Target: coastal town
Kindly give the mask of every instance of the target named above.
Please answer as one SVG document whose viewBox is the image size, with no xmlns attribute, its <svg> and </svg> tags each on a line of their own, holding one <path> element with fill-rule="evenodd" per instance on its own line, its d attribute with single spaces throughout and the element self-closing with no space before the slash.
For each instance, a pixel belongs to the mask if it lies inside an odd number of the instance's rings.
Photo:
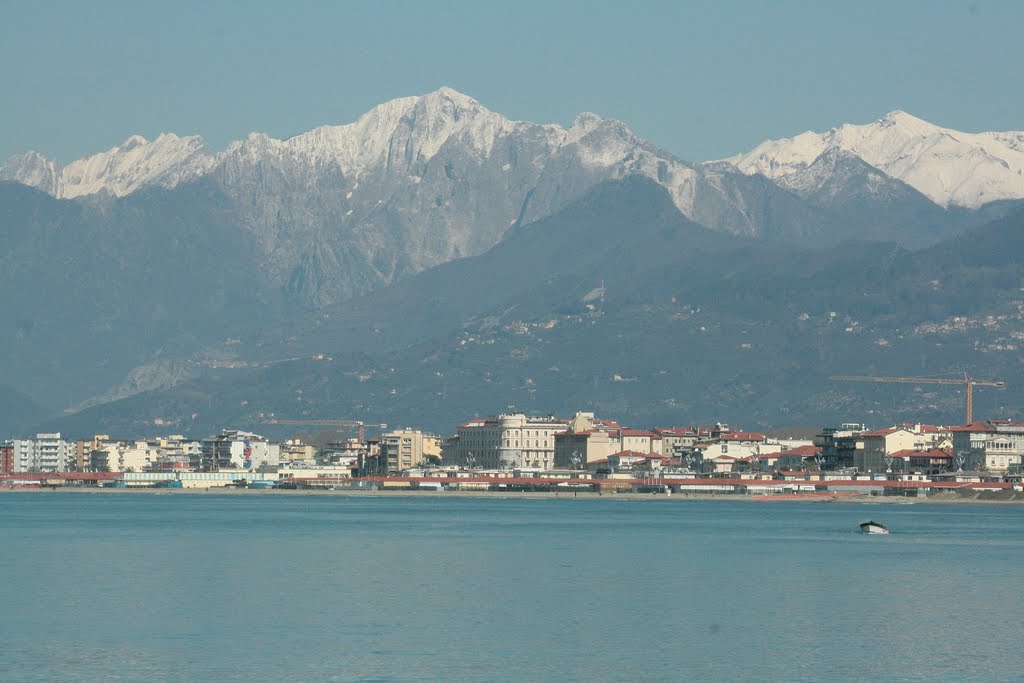
<svg viewBox="0 0 1024 683">
<path fill-rule="evenodd" d="M 255 433 L 231 429 L 197 440 L 178 435 L 122 440 L 104 434 L 74 441 L 52 432 L 0 442 L 0 489 L 79 487 L 123 489 L 281 490 L 338 491 L 460 491 L 691 494 L 824 498 L 896 495 L 922 497 L 943 493 L 1022 492 L 1024 476 L 1024 423 L 994 419 L 962 425 L 897 424 L 876 430 L 857 422 L 825 427 L 807 439 L 740 430 L 723 423 L 705 426 L 630 428 L 590 412 L 577 412 L 570 418 L 512 413 L 464 421 L 447 439 L 412 428 L 391 429 L 378 424 L 379 435 L 367 436 L 365 424 L 354 421 L 352 435 L 329 431 L 327 440 L 294 438 L 276 442 Z"/>
</svg>

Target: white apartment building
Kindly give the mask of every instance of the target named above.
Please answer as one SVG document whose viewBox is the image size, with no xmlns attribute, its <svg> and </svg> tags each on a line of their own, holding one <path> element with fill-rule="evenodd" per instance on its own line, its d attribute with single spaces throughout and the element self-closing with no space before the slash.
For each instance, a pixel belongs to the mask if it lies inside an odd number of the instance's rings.
<svg viewBox="0 0 1024 683">
<path fill-rule="evenodd" d="M 445 455 L 445 461 L 457 465 L 488 469 L 521 467 L 528 468 L 553 469 L 555 465 L 555 436 L 565 431 L 567 427 L 566 422 L 552 416 L 544 417 L 527 416 L 521 412 L 482 419 L 472 420 L 459 426 L 457 436 L 447 443 L 449 450 Z"/>
<path fill-rule="evenodd" d="M 201 469 L 205 471 L 214 471 L 225 469 L 255 470 L 265 465 L 276 466 L 280 461 L 280 444 L 272 443 L 262 436 L 239 430 L 225 430 L 220 434 L 209 437 L 201 441 Z"/>
<path fill-rule="evenodd" d="M 155 467 L 164 453 L 156 443 L 143 440 L 130 441 L 123 441 L 106 443 L 100 448 L 91 451 L 89 470 L 97 472 L 140 472 L 147 471 Z"/>
<path fill-rule="evenodd" d="M 967 426 L 951 428 L 953 440 L 954 466 L 970 469 L 986 469 L 992 472 L 1000 473 L 1020 469 L 1024 460 L 1024 423 L 991 420 L 987 422 L 977 422 Z"/>
<path fill-rule="evenodd" d="M 36 435 L 34 439 L 12 439 L 14 472 L 63 472 L 73 469 L 77 456 L 75 443 L 63 440 L 60 433 L 41 433 Z"/>
</svg>

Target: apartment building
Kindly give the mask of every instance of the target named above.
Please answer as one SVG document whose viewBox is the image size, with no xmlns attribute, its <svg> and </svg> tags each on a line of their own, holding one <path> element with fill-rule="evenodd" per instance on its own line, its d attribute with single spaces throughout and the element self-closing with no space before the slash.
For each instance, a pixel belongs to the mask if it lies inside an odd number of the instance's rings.
<svg viewBox="0 0 1024 683">
<path fill-rule="evenodd" d="M 689 428 L 666 428 L 662 427 L 651 430 L 656 434 L 661 437 L 662 455 L 675 457 L 683 454 L 689 448 L 695 445 L 701 438 L 698 430 Z"/>
<path fill-rule="evenodd" d="M 41 433 L 36 435 L 34 439 L 14 439 L 10 441 L 11 451 L 11 463 L 14 472 L 63 472 L 75 469 L 77 453 L 76 444 L 62 439 L 60 433 Z"/>
<path fill-rule="evenodd" d="M 555 436 L 555 466 L 560 468 L 577 469 L 627 450 L 644 453 L 654 453 L 661 455 L 661 437 L 653 432 L 625 429 L 615 421 L 596 418 L 593 412 L 577 412 L 564 432 Z"/>
<path fill-rule="evenodd" d="M 996 473 L 1002 473 L 1021 470 L 1024 457 L 1024 423 L 1020 423 L 1003 420 L 992 420 L 985 422 L 977 422 L 964 426 L 951 428 L 953 439 L 953 455 L 956 466 L 966 469 L 984 469 Z"/>
<path fill-rule="evenodd" d="M 222 469 L 238 469 L 253 470 L 265 465 L 278 465 L 280 461 L 280 444 L 272 443 L 260 435 L 238 430 L 225 430 L 219 434 L 201 440 L 198 470 L 210 472 Z"/>
<path fill-rule="evenodd" d="M 885 471 L 892 468 L 892 454 L 903 451 L 929 451 L 952 448 L 951 431 L 947 428 L 930 425 L 914 424 L 903 424 L 884 429 L 862 432 L 859 437 L 863 445 L 855 451 L 853 465 L 863 472 L 876 472 Z"/>
<path fill-rule="evenodd" d="M 839 427 L 824 428 L 821 433 L 814 437 L 813 444 L 821 449 L 819 456 L 822 470 L 835 470 L 854 466 L 856 452 L 864 450 L 863 434 L 868 431 L 865 425 L 860 423 L 844 423 Z"/>
<path fill-rule="evenodd" d="M 380 472 L 395 473 L 405 471 L 418 466 L 430 456 L 440 458 L 440 441 L 438 437 L 425 434 L 419 430 L 406 428 L 392 431 L 382 434 L 380 438 L 376 469 Z"/>
<path fill-rule="evenodd" d="M 488 469 L 521 467 L 528 468 L 551 469 L 555 467 L 555 437 L 567 429 L 566 421 L 551 416 L 541 417 L 527 416 L 523 412 L 473 420 L 459 425 L 457 435 L 446 443 L 445 461 L 457 465 Z"/>
<path fill-rule="evenodd" d="M 311 444 L 307 444 L 300 439 L 290 439 L 281 444 L 280 449 L 280 458 L 281 462 L 303 462 L 312 463 L 316 461 L 316 447 Z"/>
<path fill-rule="evenodd" d="M 107 442 L 90 451 L 89 470 L 96 472 L 143 472 L 158 468 L 163 452 L 157 443 L 144 440 L 129 441 Z"/>
</svg>

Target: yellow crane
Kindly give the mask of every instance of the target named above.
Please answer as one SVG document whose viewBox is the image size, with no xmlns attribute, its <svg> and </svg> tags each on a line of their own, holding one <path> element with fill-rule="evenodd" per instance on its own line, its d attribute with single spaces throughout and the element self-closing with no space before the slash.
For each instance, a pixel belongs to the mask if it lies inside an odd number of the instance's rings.
<svg viewBox="0 0 1024 683">
<path fill-rule="evenodd" d="M 1005 381 L 976 380 L 964 373 L 963 379 L 946 379 L 923 377 L 888 377 L 874 376 L 840 375 L 833 376 L 829 379 L 841 381 L 856 381 L 894 383 L 931 384 L 952 385 L 963 385 L 966 389 L 966 424 L 971 424 L 973 420 L 973 386 L 1005 387 Z"/>
</svg>

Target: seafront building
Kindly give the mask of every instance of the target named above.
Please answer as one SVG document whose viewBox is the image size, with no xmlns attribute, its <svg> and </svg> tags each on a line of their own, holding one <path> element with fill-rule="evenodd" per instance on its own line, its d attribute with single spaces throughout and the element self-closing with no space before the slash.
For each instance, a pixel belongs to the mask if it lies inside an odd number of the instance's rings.
<svg viewBox="0 0 1024 683">
<path fill-rule="evenodd" d="M 90 453 L 90 462 L 89 471 L 98 472 L 140 472 L 150 469 L 161 457 L 160 448 L 152 447 L 145 439 L 132 442 L 114 442 L 108 443 Z"/>
<path fill-rule="evenodd" d="M 555 437 L 555 466 L 561 468 L 586 468 L 590 463 L 606 459 L 614 454 L 629 450 L 637 451 L 641 449 L 628 449 L 623 446 L 623 427 L 615 421 L 597 418 L 593 412 L 577 412 L 569 423 L 566 430 Z M 638 442 L 643 443 L 643 438 L 637 438 Z M 647 448 L 646 453 L 654 452 Z"/>
<path fill-rule="evenodd" d="M 702 439 L 710 437 L 710 432 L 706 429 L 678 427 L 668 428 L 664 426 L 651 430 L 661 438 L 662 456 L 679 457 L 685 454 L 687 450 L 692 447 Z"/>
<path fill-rule="evenodd" d="M 468 421 L 458 426 L 457 435 L 445 443 L 444 462 L 470 467 L 488 469 L 526 467 L 548 469 L 555 467 L 555 437 L 567 429 L 566 422 L 552 416 L 534 417 L 519 413 L 515 413 Z"/>
<path fill-rule="evenodd" d="M 746 460 L 762 453 L 768 444 L 768 440 L 765 434 L 756 432 L 739 432 L 720 431 L 701 444 L 700 452 L 704 460 L 713 460 L 717 461 L 723 458 L 735 460 Z M 772 446 L 772 451 L 781 447 L 777 444 Z"/>
<path fill-rule="evenodd" d="M 898 452 L 909 451 L 930 451 L 938 449 L 952 449 L 952 433 L 949 428 L 931 425 L 913 424 L 905 424 L 879 430 L 865 431 L 859 434 L 862 445 L 854 454 L 853 466 L 860 471 L 884 472 L 892 466 L 892 455 Z"/>
<path fill-rule="evenodd" d="M 251 470 L 266 466 L 277 466 L 280 461 L 280 444 L 272 443 L 262 436 L 249 432 L 238 430 L 225 430 L 219 434 L 209 437 L 201 441 L 201 448 L 198 465 L 195 469 L 207 472 L 229 469 Z"/>
<path fill-rule="evenodd" d="M 380 436 L 378 453 L 366 465 L 367 469 L 380 473 L 396 473 L 420 466 L 427 458 L 441 461 L 441 446 L 439 437 L 426 434 L 419 430 L 405 428 L 384 433 Z"/>
<path fill-rule="evenodd" d="M 1024 423 L 1001 420 L 990 420 L 986 422 L 976 422 L 969 425 L 951 428 L 954 456 L 964 469 L 974 469 L 978 468 L 994 472 L 1004 473 L 1021 471 L 1024 457 Z"/>
<path fill-rule="evenodd" d="M 813 444 L 822 450 L 818 456 L 820 468 L 828 470 L 836 470 L 854 467 L 855 455 L 858 450 L 864 451 L 864 443 L 862 434 L 868 431 L 866 425 L 859 423 L 843 423 L 839 428 L 832 427 L 824 428 L 821 433 L 814 437 Z"/>
<path fill-rule="evenodd" d="M 10 455 L 12 471 L 17 472 L 57 472 L 74 471 L 77 463 L 75 444 L 67 441 L 62 438 L 60 433 L 39 433 L 32 439 L 12 439 L 10 443 L 11 451 Z"/>
</svg>

